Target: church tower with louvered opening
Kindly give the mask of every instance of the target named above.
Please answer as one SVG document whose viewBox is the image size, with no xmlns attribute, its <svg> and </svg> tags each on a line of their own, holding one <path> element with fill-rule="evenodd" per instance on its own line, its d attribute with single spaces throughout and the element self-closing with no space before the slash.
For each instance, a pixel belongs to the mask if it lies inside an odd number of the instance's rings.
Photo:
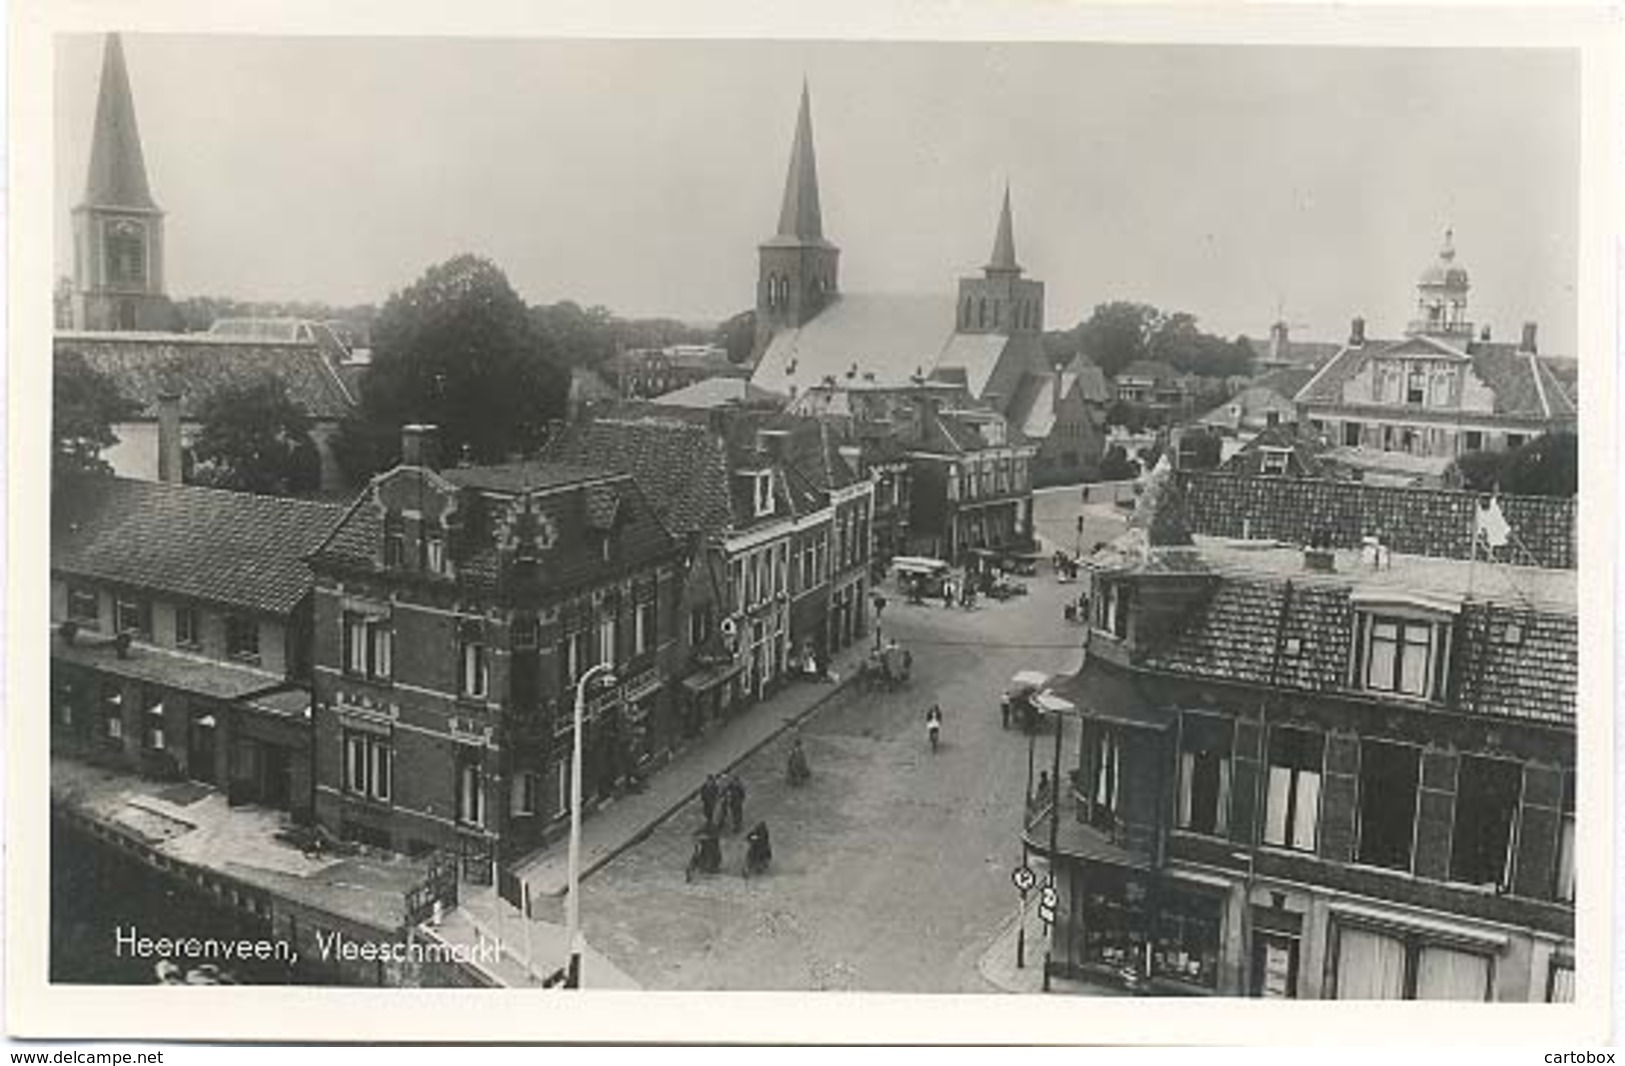
<svg viewBox="0 0 1625 1066">
<path fill-rule="evenodd" d="M 756 306 L 756 331 L 752 359 L 753 365 L 778 330 L 798 328 L 819 313 L 838 293 L 838 248 L 823 236 L 817 172 L 811 125 L 809 91 L 804 82 L 777 232 L 759 247 L 759 273 Z"/>
<path fill-rule="evenodd" d="M 88 177 L 83 201 L 73 209 L 74 251 L 72 319 L 75 330 L 104 331 L 163 331 L 173 327 L 173 313 L 164 285 L 164 214 L 151 197 L 122 44 L 118 35 L 111 34 L 105 44 Z"/>
</svg>

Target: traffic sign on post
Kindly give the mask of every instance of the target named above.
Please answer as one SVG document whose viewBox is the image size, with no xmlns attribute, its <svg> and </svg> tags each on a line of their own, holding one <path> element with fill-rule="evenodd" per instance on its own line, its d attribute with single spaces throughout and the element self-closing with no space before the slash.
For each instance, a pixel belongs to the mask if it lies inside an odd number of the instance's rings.
<svg viewBox="0 0 1625 1066">
<path fill-rule="evenodd" d="M 1012 872 L 1012 882 L 1018 890 L 1024 894 L 1036 885 L 1036 876 L 1029 866 L 1022 865 L 1015 868 Z"/>
<path fill-rule="evenodd" d="M 1038 909 L 1040 918 L 1047 926 L 1053 924 L 1058 900 L 1058 893 L 1052 881 L 1045 884 L 1041 890 Z"/>
</svg>

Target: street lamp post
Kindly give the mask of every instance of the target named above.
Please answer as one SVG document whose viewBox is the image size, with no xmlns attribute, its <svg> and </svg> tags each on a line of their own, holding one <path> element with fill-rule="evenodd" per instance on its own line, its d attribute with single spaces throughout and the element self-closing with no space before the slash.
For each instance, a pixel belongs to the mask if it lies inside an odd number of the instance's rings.
<svg viewBox="0 0 1625 1066">
<path fill-rule="evenodd" d="M 1054 716 L 1055 736 L 1051 783 L 1050 787 L 1051 801 L 1049 836 L 1049 857 L 1048 880 L 1050 886 L 1058 888 L 1058 822 L 1060 787 L 1061 749 L 1065 718 L 1057 711 Z M 1053 932 L 1046 942 L 1042 986 L 1045 992 L 1050 991 L 1052 962 L 1051 953 L 1054 937 Z"/>
<path fill-rule="evenodd" d="M 577 683 L 574 706 L 571 769 L 571 786 L 570 829 L 568 852 L 567 939 L 569 957 L 565 987 L 575 989 L 580 987 L 581 956 L 582 952 L 579 909 L 581 791 L 583 737 L 583 723 L 587 690 L 593 679 L 601 677 L 613 686 L 615 682 L 612 663 L 599 663 L 588 669 Z"/>
</svg>

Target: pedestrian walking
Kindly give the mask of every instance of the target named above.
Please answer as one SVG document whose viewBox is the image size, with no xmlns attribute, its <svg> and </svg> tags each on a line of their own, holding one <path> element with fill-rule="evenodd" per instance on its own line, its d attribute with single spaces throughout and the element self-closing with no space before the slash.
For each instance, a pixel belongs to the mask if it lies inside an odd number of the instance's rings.
<svg viewBox="0 0 1625 1066">
<path fill-rule="evenodd" d="M 705 820 L 708 825 L 713 822 L 720 791 L 715 774 L 709 774 L 700 789 L 700 797 Z"/>
<path fill-rule="evenodd" d="M 1011 695 L 1008 689 L 1002 692 L 1000 701 L 1001 719 L 1001 728 L 1008 729 L 1010 725 L 1011 713 Z"/>
<path fill-rule="evenodd" d="M 724 791 L 724 800 L 733 832 L 738 833 L 742 830 L 743 813 L 746 791 L 742 781 L 736 776 L 730 776 Z"/>
</svg>

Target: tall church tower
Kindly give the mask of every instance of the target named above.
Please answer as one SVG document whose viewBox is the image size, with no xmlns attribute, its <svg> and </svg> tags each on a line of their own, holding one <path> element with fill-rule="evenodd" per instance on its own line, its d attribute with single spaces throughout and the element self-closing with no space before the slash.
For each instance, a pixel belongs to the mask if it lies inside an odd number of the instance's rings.
<svg viewBox="0 0 1625 1066">
<path fill-rule="evenodd" d="M 163 213 L 150 194 L 121 40 L 111 33 L 105 45 L 87 185 L 83 201 L 73 209 L 74 253 L 72 316 L 74 329 L 102 331 L 127 330 L 162 331 L 172 327 L 172 311 L 164 286 Z"/>
<path fill-rule="evenodd" d="M 756 305 L 756 335 L 751 359 L 753 366 L 778 330 L 800 327 L 820 312 L 838 291 L 838 248 L 823 237 L 808 88 L 804 82 L 777 233 L 759 247 L 759 271 Z"/>
<path fill-rule="evenodd" d="M 1044 286 L 1042 282 L 1022 278 L 1023 269 L 1016 260 L 1009 189 L 1007 185 L 997 226 L 992 254 L 980 277 L 966 277 L 959 280 L 956 330 L 963 333 L 1034 334 L 1043 330 Z"/>
</svg>

